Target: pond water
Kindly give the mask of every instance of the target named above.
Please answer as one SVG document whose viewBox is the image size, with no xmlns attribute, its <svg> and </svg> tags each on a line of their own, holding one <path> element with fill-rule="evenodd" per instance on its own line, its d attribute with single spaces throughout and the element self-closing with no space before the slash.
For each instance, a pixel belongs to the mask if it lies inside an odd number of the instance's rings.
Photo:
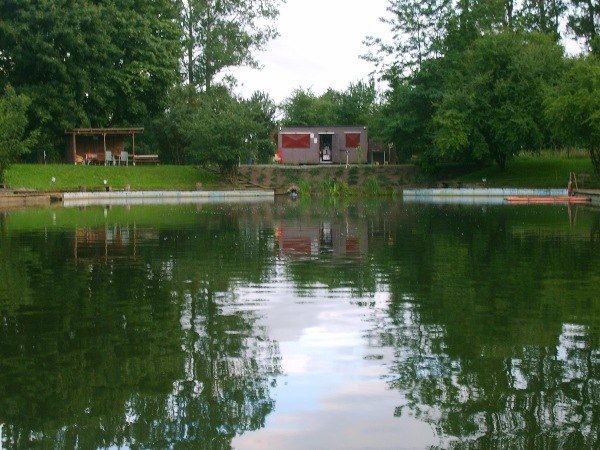
<svg viewBox="0 0 600 450">
<path fill-rule="evenodd" d="M 0 448 L 137 448 L 276 449 L 598 448 L 600 439 L 600 211 L 586 206 L 412 204 L 395 199 L 364 204 L 277 200 L 263 203 L 55 208 L 0 213 Z"/>
</svg>

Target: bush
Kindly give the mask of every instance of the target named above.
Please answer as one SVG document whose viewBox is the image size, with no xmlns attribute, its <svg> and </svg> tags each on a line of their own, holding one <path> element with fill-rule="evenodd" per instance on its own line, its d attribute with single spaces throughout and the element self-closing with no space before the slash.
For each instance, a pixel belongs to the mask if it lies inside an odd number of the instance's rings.
<svg viewBox="0 0 600 450">
<path fill-rule="evenodd" d="M 335 178 L 333 179 L 325 179 L 321 184 L 321 193 L 326 196 L 335 197 L 349 195 L 351 191 L 347 183 L 346 183 Z"/>
</svg>

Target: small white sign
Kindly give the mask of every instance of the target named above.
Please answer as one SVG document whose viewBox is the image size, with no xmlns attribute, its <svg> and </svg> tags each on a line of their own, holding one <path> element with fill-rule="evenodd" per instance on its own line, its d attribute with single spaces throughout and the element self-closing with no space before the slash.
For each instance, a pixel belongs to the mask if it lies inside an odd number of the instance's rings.
<svg viewBox="0 0 600 450">
<path fill-rule="evenodd" d="M 317 144 L 318 141 L 317 138 L 314 138 L 313 142 L 314 140 L 314 144 Z"/>
</svg>

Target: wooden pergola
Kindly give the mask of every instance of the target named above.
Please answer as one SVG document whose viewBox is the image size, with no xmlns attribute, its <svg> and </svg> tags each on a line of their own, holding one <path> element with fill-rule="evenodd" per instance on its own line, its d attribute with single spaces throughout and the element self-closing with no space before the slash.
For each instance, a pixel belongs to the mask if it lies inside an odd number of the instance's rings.
<svg viewBox="0 0 600 450">
<path fill-rule="evenodd" d="M 135 138 L 136 134 L 143 133 L 144 128 L 78 128 L 64 132 L 71 136 L 68 157 L 72 163 L 76 163 L 77 161 L 78 148 L 77 137 L 80 136 L 94 137 L 94 136 L 102 138 L 102 147 L 98 146 L 93 149 L 97 152 L 102 151 L 103 155 L 106 155 L 107 150 L 113 151 L 113 148 L 108 148 L 107 143 L 107 137 L 112 138 L 116 136 L 131 136 L 132 142 L 132 156 L 135 156 Z M 85 150 L 85 151 L 89 151 L 89 144 Z"/>
</svg>

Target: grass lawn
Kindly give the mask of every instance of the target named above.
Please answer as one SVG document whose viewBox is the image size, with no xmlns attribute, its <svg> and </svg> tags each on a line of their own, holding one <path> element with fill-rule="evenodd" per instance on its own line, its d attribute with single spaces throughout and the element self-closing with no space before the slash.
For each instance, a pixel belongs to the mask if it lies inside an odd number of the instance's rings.
<svg viewBox="0 0 600 450">
<path fill-rule="evenodd" d="M 505 171 L 501 173 L 497 164 L 456 178 L 456 181 L 468 184 L 476 184 L 497 187 L 566 188 L 569 180 L 569 173 L 574 172 L 577 177 L 579 188 L 585 188 L 596 189 L 600 188 L 600 182 L 594 173 L 590 157 L 578 154 L 574 156 L 542 154 L 537 156 L 533 155 L 522 155 L 509 162 Z"/>
<path fill-rule="evenodd" d="M 10 166 L 6 174 L 6 186 L 12 189 L 33 189 L 43 191 L 76 191 L 83 187 L 89 191 L 101 190 L 105 189 L 104 179 L 107 186 L 119 190 L 129 185 L 131 190 L 194 190 L 197 183 L 201 183 L 204 189 L 216 188 L 225 186 L 219 176 L 201 169 L 191 166 L 160 165 L 156 166 L 87 166 L 60 164 L 43 165 L 39 164 L 17 164 Z"/>
<path fill-rule="evenodd" d="M 79 166 L 63 164 L 42 165 L 38 164 L 15 164 L 10 167 L 6 174 L 6 186 L 12 189 L 30 189 L 42 191 L 77 191 L 83 188 L 89 191 L 99 191 L 108 186 L 116 190 L 122 190 L 128 185 L 131 190 L 194 190 L 197 183 L 201 183 L 204 189 L 228 189 L 232 186 L 215 174 L 192 166 L 161 165 L 157 166 Z M 538 155 L 524 154 L 509 162 L 506 170 L 502 172 L 494 165 L 464 174 L 466 167 L 458 168 L 441 176 L 446 180 L 451 180 L 468 185 L 495 187 L 550 188 L 566 188 L 570 172 L 574 172 L 577 176 L 579 188 L 600 189 L 600 180 L 595 176 L 590 157 L 585 153 L 560 154 L 549 153 Z M 315 175 L 329 174 L 334 167 L 326 168 L 315 167 L 308 170 L 293 170 L 294 180 L 285 180 L 288 184 L 302 179 L 309 183 L 317 183 Z M 377 167 L 364 166 L 367 175 L 375 179 L 384 190 L 391 184 L 396 188 L 406 182 L 403 175 L 392 183 Z M 365 182 L 359 175 L 358 169 L 354 168 L 347 171 L 341 166 L 337 169 L 349 177 L 347 182 L 350 186 L 361 185 Z M 266 183 L 273 175 L 264 175 L 262 182 Z M 259 172 L 257 168 L 252 168 L 252 172 L 246 173 L 248 178 L 255 172 Z"/>
</svg>

